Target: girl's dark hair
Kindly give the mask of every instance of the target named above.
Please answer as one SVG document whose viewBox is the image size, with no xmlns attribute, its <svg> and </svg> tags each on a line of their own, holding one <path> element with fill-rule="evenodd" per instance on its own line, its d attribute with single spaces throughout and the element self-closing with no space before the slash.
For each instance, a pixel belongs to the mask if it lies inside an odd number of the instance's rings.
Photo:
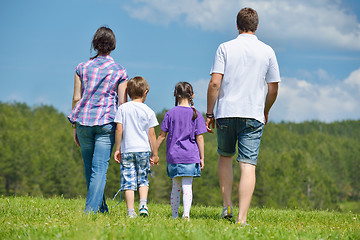
<svg viewBox="0 0 360 240">
<path fill-rule="evenodd" d="M 244 8 L 240 10 L 237 16 L 237 25 L 239 30 L 243 32 L 249 32 L 247 31 L 255 32 L 257 29 L 259 21 L 257 12 L 254 9 L 250 8 Z"/>
<path fill-rule="evenodd" d="M 100 55 L 107 55 L 116 48 L 116 40 L 115 36 L 113 32 L 110 28 L 106 26 L 103 26 L 98 29 L 94 35 L 91 46 L 91 50 L 90 51 L 93 49 L 97 51 L 97 54 L 93 57 L 90 58 L 93 59 L 99 56 Z"/>
<path fill-rule="evenodd" d="M 180 82 L 176 84 L 174 92 L 175 100 L 175 105 L 176 107 L 179 103 L 179 100 L 182 99 L 188 99 L 189 102 L 193 109 L 193 115 L 192 120 L 194 121 L 197 117 L 198 115 L 196 109 L 193 107 L 194 105 L 192 98 L 193 98 L 193 89 L 190 83 L 186 82 Z"/>
</svg>

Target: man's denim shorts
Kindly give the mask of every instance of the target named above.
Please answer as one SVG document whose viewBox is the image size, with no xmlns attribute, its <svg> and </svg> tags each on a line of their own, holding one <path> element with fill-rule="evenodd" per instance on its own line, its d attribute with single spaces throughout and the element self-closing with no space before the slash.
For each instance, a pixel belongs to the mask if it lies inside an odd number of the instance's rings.
<svg viewBox="0 0 360 240">
<path fill-rule="evenodd" d="M 238 143 L 238 154 L 237 161 L 251 164 L 256 166 L 257 162 L 257 157 L 259 152 L 260 142 L 264 126 L 264 124 L 254 119 L 244 118 L 220 118 L 216 120 L 217 135 L 218 147 L 218 152 L 220 155 L 229 157 L 234 155 L 236 152 L 236 143 Z"/>
<path fill-rule="evenodd" d="M 132 153 L 122 153 L 121 156 L 120 170 L 121 172 L 121 182 L 120 186 L 122 191 L 127 190 L 132 190 L 136 191 L 138 187 L 145 186 L 149 186 L 148 174 L 151 174 L 150 167 L 150 152 L 136 152 Z"/>
</svg>

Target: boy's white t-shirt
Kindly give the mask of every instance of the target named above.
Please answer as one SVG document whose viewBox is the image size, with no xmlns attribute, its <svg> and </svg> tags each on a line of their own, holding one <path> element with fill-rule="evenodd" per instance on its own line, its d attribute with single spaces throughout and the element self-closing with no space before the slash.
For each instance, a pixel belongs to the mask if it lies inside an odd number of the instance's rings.
<svg viewBox="0 0 360 240">
<path fill-rule="evenodd" d="M 114 122 L 121 123 L 123 126 L 123 132 L 121 144 L 121 153 L 140 152 L 146 152 L 151 151 L 148 135 L 149 131 L 149 128 L 157 126 L 158 122 L 154 111 L 147 106 L 146 104 L 138 102 L 130 101 L 119 106 L 116 115 Z"/>
</svg>

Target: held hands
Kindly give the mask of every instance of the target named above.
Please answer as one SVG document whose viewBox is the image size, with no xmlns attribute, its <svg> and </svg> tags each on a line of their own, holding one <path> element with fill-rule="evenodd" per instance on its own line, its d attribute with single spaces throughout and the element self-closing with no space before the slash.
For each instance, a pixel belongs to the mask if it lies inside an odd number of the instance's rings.
<svg viewBox="0 0 360 240">
<path fill-rule="evenodd" d="M 121 151 L 120 150 L 116 150 L 114 154 L 114 160 L 118 163 L 120 164 L 121 162 Z"/>
<path fill-rule="evenodd" d="M 152 155 L 150 159 L 150 166 L 158 165 L 159 159 L 158 155 Z"/>
</svg>

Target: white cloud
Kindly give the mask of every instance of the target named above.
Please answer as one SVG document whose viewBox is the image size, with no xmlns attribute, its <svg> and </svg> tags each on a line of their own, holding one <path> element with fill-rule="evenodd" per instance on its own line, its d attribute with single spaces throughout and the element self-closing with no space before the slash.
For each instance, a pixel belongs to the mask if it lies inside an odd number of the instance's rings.
<svg viewBox="0 0 360 240">
<path fill-rule="evenodd" d="M 350 74 L 348 78 L 334 85 L 325 85 L 313 84 L 306 81 L 294 78 L 290 78 L 284 77 L 281 84 L 278 97 L 270 114 L 271 120 L 278 121 L 282 120 L 296 122 L 300 122 L 308 120 L 318 120 L 326 122 L 330 122 L 347 119 L 360 119 L 360 113 L 359 109 L 360 101 L 360 68 Z M 355 85 L 357 89 L 353 89 Z"/>
<path fill-rule="evenodd" d="M 201 1 L 197 0 L 185 0 L 181 1 L 163 0 L 133 0 L 132 3 L 128 3 L 124 7 L 133 18 L 144 20 L 156 24 L 167 25 L 172 22 L 181 22 L 195 27 L 199 27 L 204 30 L 223 31 L 236 31 L 235 19 L 238 10 L 246 6 L 252 7 L 258 11 L 260 19 L 259 33 L 265 38 L 272 39 L 285 43 L 291 42 L 296 45 L 312 47 L 322 47 L 355 50 L 360 50 L 360 24 L 355 14 L 350 10 L 345 7 L 342 0 L 320 0 L 316 1 L 310 0 L 243 0 L 205 0 Z"/>
<path fill-rule="evenodd" d="M 357 89 L 358 93 L 360 93 L 360 69 L 357 70 L 351 73 L 349 77 L 346 79 L 345 80 L 345 84 L 346 84 L 353 88 Z"/>
</svg>

